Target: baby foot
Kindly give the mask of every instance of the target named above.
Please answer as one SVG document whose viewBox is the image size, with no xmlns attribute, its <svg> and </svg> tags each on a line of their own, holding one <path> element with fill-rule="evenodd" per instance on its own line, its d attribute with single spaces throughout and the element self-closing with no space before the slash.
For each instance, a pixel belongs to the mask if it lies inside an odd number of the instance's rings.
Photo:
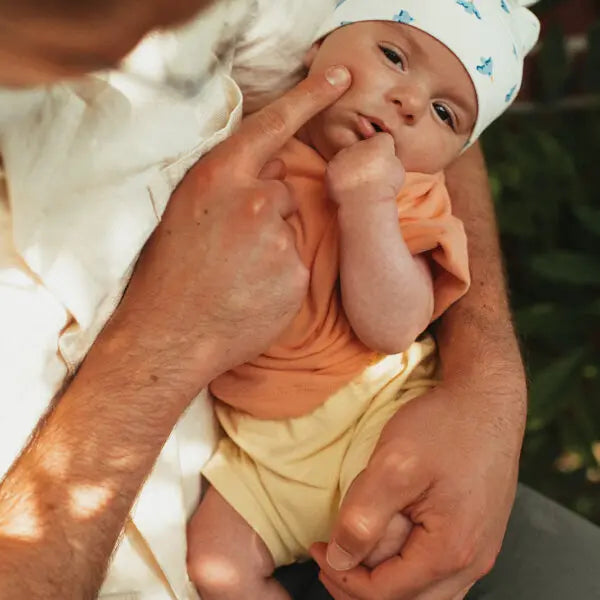
<svg viewBox="0 0 600 600">
<path fill-rule="evenodd" d="M 386 560 L 399 554 L 411 531 L 412 527 L 412 523 L 408 518 L 398 512 L 391 520 L 385 533 L 382 538 L 368 556 L 363 560 L 363 564 L 370 568 L 374 568 Z"/>
</svg>

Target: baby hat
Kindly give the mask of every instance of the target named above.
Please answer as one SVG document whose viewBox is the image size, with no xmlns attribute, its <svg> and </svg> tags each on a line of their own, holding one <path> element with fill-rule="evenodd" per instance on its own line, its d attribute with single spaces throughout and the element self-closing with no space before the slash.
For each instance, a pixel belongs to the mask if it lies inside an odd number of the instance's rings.
<svg viewBox="0 0 600 600">
<path fill-rule="evenodd" d="M 517 95 L 522 83 L 524 59 L 536 43 L 540 33 L 540 24 L 537 18 L 528 8 L 535 0 L 338 0 L 334 12 L 319 31 L 316 39 L 320 39 L 342 26 L 365 21 L 393 21 L 417 28 L 437 39 L 453 52 L 464 66 L 474 85 L 478 103 L 478 117 L 468 144 L 473 143 L 488 126 L 505 111 Z"/>
</svg>

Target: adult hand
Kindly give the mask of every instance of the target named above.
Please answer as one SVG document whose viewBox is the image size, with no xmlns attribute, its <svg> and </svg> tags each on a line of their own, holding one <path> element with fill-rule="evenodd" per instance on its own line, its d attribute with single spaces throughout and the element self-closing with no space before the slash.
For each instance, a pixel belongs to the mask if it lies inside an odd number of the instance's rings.
<svg viewBox="0 0 600 600">
<path fill-rule="evenodd" d="M 468 386 L 447 382 L 404 406 L 385 428 L 367 468 L 355 481 L 343 503 L 328 549 L 324 544 L 315 545 L 311 552 L 321 567 L 321 580 L 336 600 L 460 600 L 475 581 L 490 570 L 500 549 L 516 489 L 520 443 L 520 424 L 498 422 L 494 415 L 486 414 L 486 406 L 491 394 L 501 393 L 472 380 Z M 391 519 L 399 511 L 413 521 L 414 527 L 401 553 L 372 570 L 358 565 L 381 538 Z"/>
<path fill-rule="evenodd" d="M 294 199 L 283 181 L 285 166 L 272 158 L 304 123 L 338 98 L 349 87 L 350 75 L 344 67 L 309 77 L 286 95 L 244 121 L 237 133 L 214 149 L 191 169 L 173 195 L 161 222 L 142 253 L 129 287 L 116 317 L 135 329 L 135 341 L 144 351 L 166 355 L 164 362 L 169 375 L 178 384 L 196 385 L 256 356 L 266 349 L 292 320 L 305 293 L 309 275 L 296 252 L 294 234 L 285 219 L 297 208 Z"/>
<path fill-rule="evenodd" d="M 358 204 L 363 206 L 368 202 L 386 201 L 395 202 L 399 192 L 405 180 L 405 170 L 402 163 L 395 153 L 395 145 L 392 136 L 386 133 L 379 133 L 372 137 L 343 149 L 332 159 L 327 168 L 326 182 L 331 198 L 339 205 Z"/>
</svg>

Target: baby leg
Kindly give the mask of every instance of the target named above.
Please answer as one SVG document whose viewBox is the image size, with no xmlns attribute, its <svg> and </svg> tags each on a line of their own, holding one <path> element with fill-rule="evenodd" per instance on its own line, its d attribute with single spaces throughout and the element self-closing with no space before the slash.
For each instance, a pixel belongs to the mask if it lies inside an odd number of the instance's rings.
<svg viewBox="0 0 600 600">
<path fill-rule="evenodd" d="M 238 600 L 242 598 L 249 600 L 290 600 L 289 596 L 282 586 L 271 577 L 274 570 L 274 564 L 270 552 L 257 534 L 214 488 L 210 487 L 188 525 L 188 571 L 190 578 L 197 588 L 202 600 Z"/>
</svg>

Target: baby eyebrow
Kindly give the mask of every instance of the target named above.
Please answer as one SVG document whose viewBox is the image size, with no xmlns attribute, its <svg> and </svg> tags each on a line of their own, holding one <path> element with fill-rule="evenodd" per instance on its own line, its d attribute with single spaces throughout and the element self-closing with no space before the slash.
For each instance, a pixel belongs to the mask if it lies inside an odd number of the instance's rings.
<svg viewBox="0 0 600 600">
<path fill-rule="evenodd" d="M 448 95 L 449 99 L 461 109 L 465 114 L 470 115 L 472 112 L 470 104 L 465 98 L 460 95 L 450 93 Z"/>
<path fill-rule="evenodd" d="M 382 24 L 388 29 L 391 36 L 389 41 L 393 43 L 402 44 L 406 45 L 409 51 L 413 51 L 416 49 L 414 40 L 411 35 L 410 29 L 407 26 L 404 30 L 399 29 L 397 23 L 387 22 L 382 22 Z"/>
</svg>

